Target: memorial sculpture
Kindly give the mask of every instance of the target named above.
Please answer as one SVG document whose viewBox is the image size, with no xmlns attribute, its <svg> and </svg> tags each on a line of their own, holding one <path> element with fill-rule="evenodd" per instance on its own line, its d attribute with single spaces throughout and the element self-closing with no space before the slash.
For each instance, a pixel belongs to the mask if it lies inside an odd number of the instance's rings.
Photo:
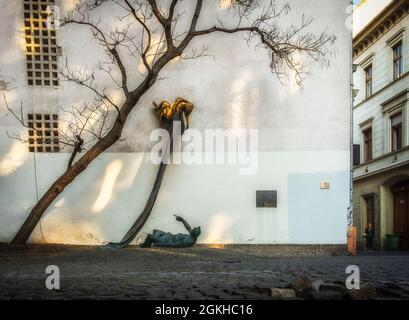
<svg viewBox="0 0 409 320">
<path fill-rule="evenodd" d="M 141 246 L 141 247 L 146 248 L 153 246 L 158 247 L 188 247 L 193 246 L 196 242 L 201 233 L 201 227 L 196 227 L 192 229 L 185 219 L 178 215 L 174 215 L 177 221 L 182 222 L 189 234 L 181 234 L 183 233 L 174 234 L 155 229 L 152 234 L 148 234 L 145 239 Z"/>
<path fill-rule="evenodd" d="M 138 234 L 148 219 L 153 208 L 166 170 L 167 164 L 166 160 L 172 153 L 174 137 L 174 122 L 181 122 L 181 127 L 180 134 L 182 135 L 189 125 L 189 117 L 194 108 L 193 104 L 185 99 L 178 97 L 172 105 L 168 101 L 163 101 L 159 104 L 153 103 L 154 107 L 154 113 L 158 116 L 162 126 L 169 132 L 170 140 L 169 138 L 170 148 L 164 149 L 169 151 L 169 155 L 164 155 L 160 164 L 153 187 L 143 210 L 129 230 L 119 243 L 111 242 L 106 245 L 107 247 L 116 248 L 123 248 L 129 245 Z M 200 227 L 199 229 L 199 235 L 200 233 Z"/>
</svg>

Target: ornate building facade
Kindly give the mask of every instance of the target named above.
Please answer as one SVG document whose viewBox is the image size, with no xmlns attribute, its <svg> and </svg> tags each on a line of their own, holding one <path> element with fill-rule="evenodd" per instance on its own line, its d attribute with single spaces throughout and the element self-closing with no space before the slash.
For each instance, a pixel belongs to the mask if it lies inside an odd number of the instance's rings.
<svg viewBox="0 0 409 320">
<path fill-rule="evenodd" d="M 364 245 L 363 232 L 370 222 L 375 227 L 375 243 L 377 248 L 384 248 L 387 234 L 399 234 L 401 249 L 409 249 L 409 103 L 409 1 L 399 0 L 390 3 L 353 38 L 354 85 L 355 93 L 353 112 L 353 136 L 354 150 L 353 191 L 354 222 L 358 230 L 358 241 L 362 249 Z M 364 5 L 357 10 L 364 9 Z"/>
</svg>

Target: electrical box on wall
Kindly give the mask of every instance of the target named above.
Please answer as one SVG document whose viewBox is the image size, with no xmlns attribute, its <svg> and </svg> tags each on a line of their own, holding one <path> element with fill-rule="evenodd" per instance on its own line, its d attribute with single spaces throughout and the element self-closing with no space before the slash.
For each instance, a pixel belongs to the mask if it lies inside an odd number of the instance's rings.
<svg viewBox="0 0 409 320">
<path fill-rule="evenodd" d="M 256 193 L 256 207 L 259 208 L 270 208 L 277 207 L 277 191 L 275 190 L 257 190 Z"/>
</svg>

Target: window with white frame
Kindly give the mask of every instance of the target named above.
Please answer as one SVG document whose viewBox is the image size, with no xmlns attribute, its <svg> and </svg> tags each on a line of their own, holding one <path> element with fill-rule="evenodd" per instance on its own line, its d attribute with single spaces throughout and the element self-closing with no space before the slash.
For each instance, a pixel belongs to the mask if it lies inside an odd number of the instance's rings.
<svg viewBox="0 0 409 320">
<path fill-rule="evenodd" d="M 397 151 L 401 149 L 403 145 L 403 128 L 402 121 L 403 119 L 401 111 L 390 116 L 391 132 L 390 131 L 391 141 L 391 150 L 392 152 Z"/>
<path fill-rule="evenodd" d="M 363 79 L 364 83 L 362 83 L 362 87 L 363 86 L 365 91 L 364 92 L 365 98 L 369 98 L 373 93 L 373 61 L 375 54 L 376 53 L 372 53 L 368 55 L 359 63 L 359 66 L 363 72 Z"/>
<path fill-rule="evenodd" d="M 373 73 L 372 64 L 371 64 L 365 68 L 365 90 L 366 98 L 370 97 L 372 94 L 372 75 Z"/>
<path fill-rule="evenodd" d="M 386 41 L 387 45 L 391 48 L 391 60 L 392 64 L 390 76 L 393 80 L 397 80 L 403 75 L 404 71 L 404 62 L 403 49 L 405 45 L 405 27 L 403 27 L 391 37 Z"/>
<path fill-rule="evenodd" d="M 26 48 L 26 63 L 28 84 L 38 86 L 59 86 L 57 66 L 57 58 L 59 53 L 59 49 L 56 42 L 56 33 L 55 29 L 50 28 L 47 22 L 49 6 L 54 5 L 54 0 L 23 0 L 24 12 L 24 28 Z"/>
<path fill-rule="evenodd" d="M 366 120 L 360 124 L 359 125 L 361 136 L 360 141 L 360 155 L 361 163 L 365 163 L 372 160 L 373 158 L 373 129 L 372 131 L 373 118 L 371 118 Z"/>
<path fill-rule="evenodd" d="M 372 126 L 368 126 L 370 127 L 366 127 L 362 132 L 363 150 L 363 161 L 366 162 L 370 161 L 373 157 L 373 149 L 372 130 Z"/>
<path fill-rule="evenodd" d="M 393 48 L 393 79 L 395 80 L 399 78 L 403 75 L 403 64 L 402 45 L 402 41 L 399 41 Z"/>
</svg>

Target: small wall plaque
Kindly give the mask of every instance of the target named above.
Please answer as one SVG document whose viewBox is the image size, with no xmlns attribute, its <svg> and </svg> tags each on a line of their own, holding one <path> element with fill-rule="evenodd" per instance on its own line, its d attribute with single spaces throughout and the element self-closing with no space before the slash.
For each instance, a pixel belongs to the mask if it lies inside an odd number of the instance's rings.
<svg viewBox="0 0 409 320">
<path fill-rule="evenodd" d="M 330 183 L 328 182 L 321 182 L 320 185 L 320 189 L 330 189 Z"/>
<path fill-rule="evenodd" d="M 275 190 L 268 190 L 270 191 L 264 190 L 257 190 L 256 193 L 256 207 L 259 208 L 270 208 L 277 207 L 277 191 Z"/>
</svg>

